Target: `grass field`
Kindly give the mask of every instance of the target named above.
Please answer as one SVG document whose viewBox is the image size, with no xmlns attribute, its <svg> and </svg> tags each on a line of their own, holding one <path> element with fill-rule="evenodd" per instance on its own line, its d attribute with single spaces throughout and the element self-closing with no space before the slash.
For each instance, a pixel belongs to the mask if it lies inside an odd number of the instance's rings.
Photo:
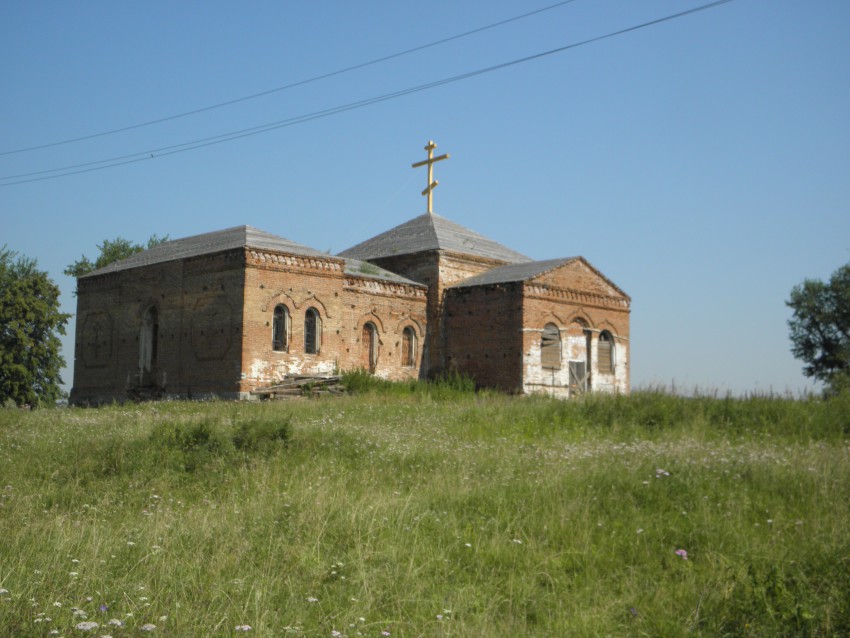
<svg viewBox="0 0 850 638">
<path fill-rule="evenodd" d="M 850 399 L 680 398 L 645 391 L 628 397 L 589 396 L 574 402 L 468 393 L 446 385 L 392 387 L 344 398 L 265 403 L 163 403 L 90 409 L 0 410 L 0 636 L 175 636 L 850 636 Z"/>
</svg>

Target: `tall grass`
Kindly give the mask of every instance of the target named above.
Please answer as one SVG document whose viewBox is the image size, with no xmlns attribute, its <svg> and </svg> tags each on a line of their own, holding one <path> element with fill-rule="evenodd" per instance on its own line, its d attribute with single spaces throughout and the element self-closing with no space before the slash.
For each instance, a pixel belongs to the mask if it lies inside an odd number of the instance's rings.
<svg viewBox="0 0 850 638">
<path fill-rule="evenodd" d="M 588 397 L 573 402 L 476 394 L 454 379 L 442 387 L 362 385 L 361 394 L 339 399 L 265 403 L 165 403 L 86 410 L 0 411 L 0 636 L 86 635 L 78 623 L 98 623 L 89 635 L 231 636 L 247 628 L 256 636 L 516 636 L 520 635 L 749 636 L 850 635 L 850 503 L 850 398 L 813 399 L 674 397 L 659 393 Z"/>
</svg>

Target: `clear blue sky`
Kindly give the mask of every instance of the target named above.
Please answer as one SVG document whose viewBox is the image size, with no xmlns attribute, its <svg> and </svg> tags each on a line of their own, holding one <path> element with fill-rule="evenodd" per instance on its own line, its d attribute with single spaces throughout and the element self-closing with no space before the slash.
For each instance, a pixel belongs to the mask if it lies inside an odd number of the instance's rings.
<svg viewBox="0 0 850 638">
<path fill-rule="evenodd" d="M 75 312 L 74 282 L 61 271 L 82 254 L 96 256 L 96 243 L 120 236 L 143 243 L 153 233 L 177 238 L 247 223 L 321 250 L 337 252 L 424 212 L 424 173 L 411 168 L 431 138 L 452 158 L 437 165 L 436 212 L 537 259 L 583 255 L 632 297 L 632 382 L 637 387 L 659 384 L 708 390 L 797 392 L 812 387 L 789 352 L 786 300 L 791 287 L 807 277 L 826 278 L 850 257 L 850 3 L 844 0 L 740 0 L 454 83 L 233 141 L 166 156 L 156 149 L 324 111 L 606 35 L 698 6 L 700 1 L 577 0 L 530 17 L 344 74 L 179 119 L 74 143 L 0 156 L 0 178 L 141 153 L 144 161 L 54 179 L 9 185 L 17 179 L 0 179 L 0 244 L 36 259 L 61 287 L 64 310 Z M 506 20 L 557 1 L 309 2 L 44 2 L 0 2 L 0 153 L 144 123 L 274 89 Z M 73 362 L 72 322 L 63 355 Z"/>
</svg>

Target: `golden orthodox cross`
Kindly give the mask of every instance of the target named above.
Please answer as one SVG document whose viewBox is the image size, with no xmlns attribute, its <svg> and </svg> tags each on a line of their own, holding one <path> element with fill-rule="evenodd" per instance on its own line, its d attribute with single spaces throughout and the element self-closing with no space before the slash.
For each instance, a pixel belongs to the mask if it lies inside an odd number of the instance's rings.
<svg viewBox="0 0 850 638">
<path fill-rule="evenodd" d="M 427 185 L 426 189 L 422 191 L 422 195 L 427 197 L 427 213 L 430 214 L 433 212 L 432 208 L 433 198 L 432 194 L 434 188 L 438 185 L 438 181 L 433 179 L 433 163 L 444 160 L 449 158 L 449 154 L 445 154 L 440 156 L 434 157 L 433 152 L 437 146 L 434 141 L 429 141 L 428 145 L 424 148 L 428 153 L 428 159 L 412 164 L 412 167 L 415 168 L 426 165 L 428 166 Z"/>
</svg>

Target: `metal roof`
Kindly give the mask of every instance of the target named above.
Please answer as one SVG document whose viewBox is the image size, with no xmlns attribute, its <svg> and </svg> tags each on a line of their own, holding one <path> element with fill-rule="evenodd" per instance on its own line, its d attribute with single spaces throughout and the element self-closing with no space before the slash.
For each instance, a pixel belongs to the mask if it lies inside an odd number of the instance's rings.
<svg viewBox="0 0 850 638">
<path fill-rule="evenodd" d="M 442 250 L 487 258 L 513 263 L 530 261 L 528 257 L 434 213 L 426 213 L 339 253 L 343 257 L 350 257 L 365 260 L 432 250 Z"/>
<path fill-rule="evenodd" d="M 525 281 L 548 271 L 580 258 L 574 257 L 530 262 L 500 266 L 464 280 L 449 288 L 460 288 L 472 286 Z"/>
<path fill-rule="evenodd" d="M 340 258 L 247 225 L 226 229 L 168 241 L 115 262 L 85 275 L 80 278 L 94 276 L 230 250 L 242 248 L 252 248 L 286 254 L 339 260 Z M 342 258 L 345 263 L 345 274 L 420 286 L 422 285 L 371 264 L 363 264 L 360 260 L 354 259 Z"/>
<path fill-rule="evenodd" d="M 402 276 L 382 268 L 370 262 L 361 261 L 360 259 L 347 258 L 342 258 L 345 262 L 345 274 L 364 278 L 375 279 L 402 284 L 414 286 L 421 288 L 428 288 L 425 284 L 408 279 Z"/>
</svg>

